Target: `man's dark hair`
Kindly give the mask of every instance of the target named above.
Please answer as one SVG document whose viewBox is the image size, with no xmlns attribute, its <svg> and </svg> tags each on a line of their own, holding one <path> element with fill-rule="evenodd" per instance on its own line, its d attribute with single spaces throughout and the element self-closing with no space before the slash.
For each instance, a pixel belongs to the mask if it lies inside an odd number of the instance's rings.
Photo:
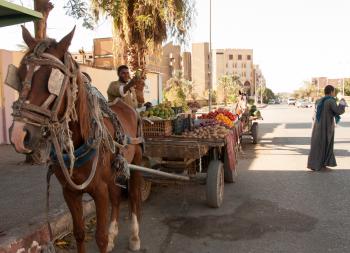
<svg viewBox="0 0 350 253">
<path fill-rule="evenodd" d="M 118 67 L 117 71 L 118 75 L 119 75 L 121 71 L 125 69 L 128 70 L 129 69 L 128 66 L 124 65 L 122 65 Z"/>
<path fill-rule="evenodd" d="M 330 95 L 335 89 L 332 85 L 327 85 L 324 89 L 324 94 L 326 95 Z"/>
</svg>

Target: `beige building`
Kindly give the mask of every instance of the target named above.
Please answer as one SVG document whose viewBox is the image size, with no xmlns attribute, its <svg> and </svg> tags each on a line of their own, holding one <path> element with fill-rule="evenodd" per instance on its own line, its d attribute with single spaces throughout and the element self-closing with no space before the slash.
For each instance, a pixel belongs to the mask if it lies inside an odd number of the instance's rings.
<svg viewBox="0 0 350 253">
<path fill-rule="evenodd" d="M 249 90 L 249 94 L 252 95 L 254 94 L 254 90 L 255 78 L 253 60 L 253 49 L 216 49 L 212 51 L 213 57 L 213 70 L 212 81 L 214 91 L 217 87 L 219 78 L 223 75 L 236 75 L 240 76 L 243 85 Z"/>
<path fill-rule="evenodd" d="M 107 68 L 115 68 L 114 64 L 113 53 L 113 42 L 112 38 L 95 38 L 93 42 L 93 61 L 94 59 L 93 65 L 94 67 Z"/>
<path fill-rule="evenodd" d="M 191 58 L 190 52 L 184 53 L 184 62 L 181 53 L 181 46 L 173 45 L 172 41 L 163 46 L 162 51 L 159 55 L 151 55 L 147 56 L 146 60 L 147 64 L 147 70 L 150 72 L 157 72 L 162 74 L 162 83 L 165 87 L 166 82 L 171 78 L 176 71 L 182 71 L 184 75 L 190 78 Z M 113 42 L 112 38 L 99 38 L 94 40 L 94 44 L 93 55 L 94 61 L 93 66 L 101 68 L 115 68 L 114 64 L 113 53 Z"/>
<path fill-rule="evenodd" d="M 319 95 L 323 95 L 323 90 L 327 85 L 331 85 L 337 88 L 341 91 L 343 90 L 343 86 L 345 83 L 346 82 L 350 82 L 350 78 L 349 77 L 345 78 L 333 78 L 333 79 L 325 77 L 314 77 L 313 79 L 312 77 L 311 83 L 317 88 Z"/>
<path fill-rule="evenodd" d="M 93 53 L 91 52 L 86 52 L 83 50 L 80 51 L 76 53 L 72 53 L 72 56 L 75 61 L 80 64 L 84 64 L 87 65 L 92 66 L 94 61 L 93 58 Z"/>
<path fill-rule="evenodd" d="M 191 75 L 194 89 L 194 93 L 196 93 L 199 98 L 203 98 L 205 95 L 205 91 L 209 88 L 210 82 L 209 59 L 209 43 L 205 42 L 206 43 L 196 43 L 192 44 L 191 70 Z"/>
<path fill-rule="evenodd" d="M 191 53 L 189 52 L 183 52 L 182 55 L 182 65 L 181 67 L 184 78 L 188 80 L 192 80 L 191 65 Z"/>
<path fill-rule="evenodd" d="M 18 66 L 24 54 L 23 52 L 9 51 L 0 49 L 0 144 L 10 144 L 9 133 L 9 129 L 12 123 L 13 118 L 12 117 L 12 105 L 14 101 L 18 98 L 18 92 L 4 84 L 6 78 L 8 66 L 10 64 L 15 64 L 13 65 Z"/>
</svg>

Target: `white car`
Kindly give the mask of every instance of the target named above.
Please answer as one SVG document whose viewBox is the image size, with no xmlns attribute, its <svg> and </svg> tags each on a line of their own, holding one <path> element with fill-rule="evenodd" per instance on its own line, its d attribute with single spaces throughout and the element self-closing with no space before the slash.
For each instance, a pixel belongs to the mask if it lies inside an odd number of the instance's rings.
<svg viewBox="0 0 350 253">
<path fill-rule="evenodd" d="M 296 103 L 296 99 L 292 98 L 288 98 L 287 104 L 290 105 L 295 105 Z"/>
</svg>

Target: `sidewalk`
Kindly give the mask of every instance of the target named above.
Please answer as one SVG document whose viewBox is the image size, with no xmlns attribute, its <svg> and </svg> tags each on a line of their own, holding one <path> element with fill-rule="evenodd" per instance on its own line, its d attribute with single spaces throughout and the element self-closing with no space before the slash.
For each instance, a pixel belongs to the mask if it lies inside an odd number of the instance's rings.
<svg viewBox="0 0 350 253">
<path fill-rule="evenodd" d="M 45 213 L 46 187 L 46 170 L 45 166 L 31 166 L 23 163 L 25 156 L 16 153 L 11 145 L 0 145 L 0 211 L 0 253 L 10 253 L 15 252 L 21 248 L 27 248 L 31 245 L 33 241 L 37 241 L 41 244 L 45 244 L 49 239 L 49 235 L 46 223 Z M 50 203 L 50 222 L 52 226 L 54 237 L 67 230 L 71 224 L 71 220 L 70 215 L 64 201 L 60 186 L 54 175 L 51 180 Z M 88 215 L 94 212 L 94 206 L 90 198 L 85 198 L 84 205 L 84 213 Z"/>
</svg>

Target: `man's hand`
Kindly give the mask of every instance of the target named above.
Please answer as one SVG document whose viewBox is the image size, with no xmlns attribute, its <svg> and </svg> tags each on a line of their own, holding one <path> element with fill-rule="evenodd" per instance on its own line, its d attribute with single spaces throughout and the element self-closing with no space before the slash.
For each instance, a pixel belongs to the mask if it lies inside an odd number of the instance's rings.
<svg viewBox="0 0 350 253">
<path fill-rule="evenodd" d="M 125 93 L 130 90 L 130 88 L 134 87 L 137 83 L 137 79 L 139 78 L 134 78 L 136 77 L 132 78 L 124 87 L 124 91 L 123 89 L 124 93 Z"/>
</svg>

